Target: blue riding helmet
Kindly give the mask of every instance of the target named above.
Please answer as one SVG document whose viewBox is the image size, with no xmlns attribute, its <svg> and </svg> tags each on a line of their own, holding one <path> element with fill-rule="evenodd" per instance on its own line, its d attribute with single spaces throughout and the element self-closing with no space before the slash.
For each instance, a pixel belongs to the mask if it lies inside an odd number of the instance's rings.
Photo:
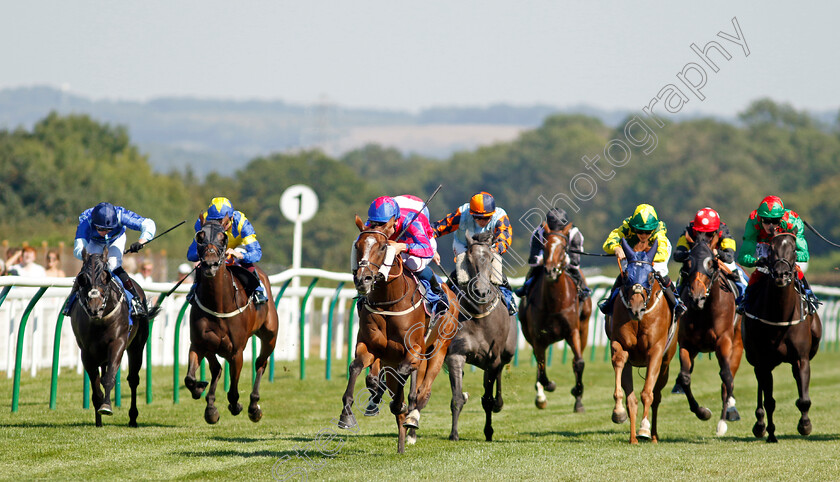
<svg viewBox="0 0 840 482">
<path fill-rule="evenodd" d="M 111 231 L 119 226 L 119 221 L 116 209 L 111 203 L 103 202 L 95 206 L 91 215 L 91 225 L 97 230 L 106 230 Z"/>
<path fill-rule="evenodd" d="M 210 205 L 207 210 L 207 214 L 206 219 L 211 220 L 223 219 L 225 217 L 232 217 L 234 212 L 232 204 L 228 198 L 224 197 L 217 197 L 212 199 Z"/>
<path fill-rule="evenodd" d="M 400 209 L 398 203 L 392 198 L 385 195 L 374 200 L 371 204 L 368 211 L 368 220 L 373 222 L 384 223 L 388 222 L 392 218 L 399 219 L 400 215 Z"/>
</svg>

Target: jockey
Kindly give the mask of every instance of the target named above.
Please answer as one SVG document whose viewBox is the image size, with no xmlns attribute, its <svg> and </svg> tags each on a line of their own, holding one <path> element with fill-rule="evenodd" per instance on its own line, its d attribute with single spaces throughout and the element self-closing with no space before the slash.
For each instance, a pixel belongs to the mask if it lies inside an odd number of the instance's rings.
<svg viewBox="0 0 840 482">
<path fill-rule="evenodd" d="M 693 221 L 688 224 L 678 241 L 672 258 L 678 262 L 683 263 L 687 260 L 689 251 L 697 240 L 703 236 L 709 244 L 717 233 L 718 241 L 716 246 L 711 246 L 714 253 L 732 273 L 737 275 L 736 285 L 738 289 L 737 302 L 741 301 L 746 285 L 746 276 L 742 268 L 734 263 L 736 243 L 732 237 L 726 224 L 720 220 L 719 214 L 713 208 L 707 207 L 697 212 Z M 681 275 L 678 287 L 684 284 L 685 271 L 681 270 Z"/>
<path fill-rule="evenodd" d="M 449 308 L 448 299 L 432 269 L 428 266 L 435 254 L 436 241 L 428 235 L 433 234 L 429 221 L 428 209 L 423 206 L 423 201 L 415 196 L 405 195 L 394 198 L 386 196 L 379 197 L 372 202 L 368 210 L 368 217 L 365 226 L 370 228 L 386 225 L 393 217 L 395 221 L 391 230 L 384 233 L 388 236 L 388 242 L 400 256 L 406 269 L 410 270 L 421 280 L 425 280 L 429 285 L 433 293 L 438 296 L 439 300 L 433 308 L 433 316 L 444 312 Z M 354 276 L 357 268 L 355 255 L 352 260 Z M 406 205 L 398 204 L 397 199 Z"/>
<path fill-rule="evenodd" d="M 655 209 L 650 204 L 640 204 L 636 208 L 632 216 L 624 220 L 621 226 L 613 230 L 603 244 L 604 252 L 614 253 L 624 267 L 625 254 L 621 245 L 621 240 L 626 239 L 629 245 L 633 248 L 640 243 L 647 243 L 650 247 L 654 240 L 658 241 L 657 251 L 653 261 L 653 271 L 661 286 L 665 297 L 676 318 L 680 317 L 686 310 L 685 306 L 677 295 L 675 286 L 669 278 L 667 261 L 671 254 L 671 245 L 666 236 L 667 230 L 665 223 L 658 219 Z M 599 305 L 599 309 L 606 315 L 611 315 L 615 296 L 618 292 L 621 276 L 618 276 L 615 282 L 609 297 Z"/>
<path fill-rule="evenodd" d="M 245 268 L 261 282 L 254 293 L 254 300 L 257 305 L 268 301 L 262 281 L 257 274 L 255 263 L 261 260 L 262 253 L 260 244 L 256 237 L 256 233 L 252 225 L 242 212 L 234 210 L 229 199 L 224 197 L 217 197 L 212 199 L 206 211 L 200 214 L 195 224 L 195 232 L 200 231 L 204 220 L 221 220 L 227 218 L 229 222 L 224 226 L 228 239 L 227 256 L 235 258 L 235 263 Z M 195 239 L 188 248 L 187 259 L 193 262 L 199 261 L 199 256 Z M 194 296 L 195 288 L 199 281 L 199 277 L 197 276 L 190 290 L 187 299 L 191 302 Z"/>
<path fill-rule="evenodd" d="M 472 196 L 469 202 L 461 206 L 454 212 L 434 223 L 435 236 L 439 237 L 453 232 L 457 233 L 452 243 L 455 256 L 456 275 L 453 279 L 458 280 L 457 274 L 465 259 L 466 248 L 466 234 L 468 230 L 472 235 L 484 232 L 493 232 L 494 236 L 492 248 L 496 253 L 497 257 L 496 262 L 498 279 L 492 280 L 501 290 L 511 315 L 515 314 L 517 310 L 513 299 L 511 287 L 501 268 L 501 255 L 505 253 L 512 243 L 512 228 L 507 214 L 504 209 L 496 207 L 493 196 L 485 192 L 480 192 Z"/>
<path fill-rule="evenodd" d="M 745 226 L 744 241 L 739 252 L 738 262 L 745 267 L 757 267 L 750 277 L 748 286 L 742 301 L 738 308 L 739 313 L 743 313 L 747 306 L 751 290 L 755 284 L 767 271 L 767 267 L 763 266 L 769 253 L 769 244 L 772 237 L 778 233 L 794 233 L 796 238 L 796 270 L 798 274 L 798 278 L 803 285 L 807 300 L 813 310 L 818 301 L 804 277 L 809 259 L 809 254 L 807 242 L 804 237 L 804 225 L 802 220 L 796 212 L 785 208 L 781 199 L 776 196 L 767 196 L 762 201 L 758 208 L 750 213 L 749 218 Z"/>
<path fill-rule="evenodd" d="M 565 210 L 558 208 L 552 208 L 547 212 L 545 224 L 541 225 L 533 232 L 530 242 L 530 254 L 528 260 L 530 267 L 523 286 L 514 292 L 520 297 L 526 297 L 533 281 L 533 275 L 539 267 L 543 265 L 543 253 L 546 228 L 551 231 L 559 231 L 564 229 L 571 223 Z M 584 238 L 579 229 L 573 225 L 568 233 L 567 258 L 566 272 L 573 280 L 577 288 L 581 301 L 591 294 L 591 290 L 587 286 L 580 270 L 580 254 L 575 252 L 570 253 L 569 250 L 582 251 Z"/>
<path fill-rule="evenodd" d="M 143 317 L 148 313 L 144 298 L 140 296 L 133 281 L 122 267 L 122 259 L 126 241 L 126 227 L 140 232 L 139 240 L 130 246 L 128 252 L 135 253 L 154 237 L 156 226 L 152 219 L 143 217 L 125 208 L 106 202 L 102 202 L 86 210 L 80 215 L 75 237 L 73 253 L 76 258 L 81 260 L 84 251 L 93 254 L 103 253 L 107 247 L 109 268 L 121 281 L 130 301 L 131 315 Z M 77 294 L 74 287 L 64 312 L 68 316 Z"/>
</svg>

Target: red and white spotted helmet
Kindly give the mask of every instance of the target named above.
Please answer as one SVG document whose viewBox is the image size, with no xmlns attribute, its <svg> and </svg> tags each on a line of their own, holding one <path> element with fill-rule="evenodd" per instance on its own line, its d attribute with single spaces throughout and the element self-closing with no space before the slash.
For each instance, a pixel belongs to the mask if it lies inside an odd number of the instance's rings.
<svg viewBox="0 0 840 482">
<path fill-rule="evenodd" d="M 693 222 L 693 227 L 696 232 L 716 232 L 720 227 L 720 218 L 718 213 L 709 206 L 698 211 Z"/>
</svg>

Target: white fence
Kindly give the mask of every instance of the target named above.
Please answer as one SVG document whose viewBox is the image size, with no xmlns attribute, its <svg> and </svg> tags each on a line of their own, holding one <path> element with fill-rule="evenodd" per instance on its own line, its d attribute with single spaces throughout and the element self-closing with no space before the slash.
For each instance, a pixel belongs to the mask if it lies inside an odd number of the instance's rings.
<svg viewBox="0 0 840 482">
<path fill-rule="evenodd" d="M 48 288 L 33 310 L 25 327 L 21 369 L 35 377 L 37 370 L 50 368 L 52 364 L 56 327 L 61 308 L 72 286 L 73 278 L 38 279 L 8 276 L 0 278 L 0 288 L 14 285 L 0 308 L 0 370 L 12 377 L 15 362 L 18 331 L 27 306 L 42 286 Z M 296 275 L 303 278 L 302 287 L 288 286 L 277 306 L 280 323 L 280 328 L 274 356 L 276 360 L 297 360 L 299 354 L 300 304 L 314 278 L 321 284 L 345 282 L 347 286 L 339 292 L 333 318 L 332 360 L 346 359 L 351 300 L 356 296 L 350 273 L 336 273 L 313 269 L 287 270 L 270 278 L 275 297 L 282 286 Z M 183 285 L 162 303 L 162 312 L 154 321 L 150 338 L 152 365 L 170 365 L 174 363 L 175 345 L 175 327 L 190 286 Z M 336 287 L 320 287 L 316 285 L 312 290 L 305 308 L 304 345 L 304 358 L 310 359 L 313 347 L 321 359 L 327 358 L 327 322 L 330 308 L 336 294 Z M 823 346 L 832 341 L 834 350 L 838 348 L 838 317 L 840 313 L 840 289 L 828 287 L 813 287 L 824 303 L 820 310 L 824 326 Z M 82 370 L 78 347 L 68 318 L 64 320 L 58 340 L 60 344 L 58 363 L 60 368 Z M 602 316 L 595 306 L 590 324 L 588 346 L 602 346 L 606 344 Z M 189 306 L 180 324 L 178 363 L 186 366 L 189 347 Z M 614 279 L 596 275 L 587 279 L 593 290 L 593 300 L 599 300 L 611 286 Z M 149 296 L 157 296 L 172 289 L 174 283 L 140 283 Z M 526 342 L 520 331 L 518 348 L 526 348 Z M 251 360 L 251 348 L 247 347 L 244 354 L 246 360 Z M 523 279 L 510 279 L 514 286 L 521 284 Z M 354 323 L 353 341 L 359 324 Z M 564 343 L 560 342 L 556 348 L 562 349 Z"/>
</svg>

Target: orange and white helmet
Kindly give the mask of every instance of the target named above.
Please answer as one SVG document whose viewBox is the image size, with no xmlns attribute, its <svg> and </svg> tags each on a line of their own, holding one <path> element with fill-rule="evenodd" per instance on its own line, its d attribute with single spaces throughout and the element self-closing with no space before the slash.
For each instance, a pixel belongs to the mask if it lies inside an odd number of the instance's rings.
<svg viewBox="0 0 840 482">
<path fill-rule="evenodd" d="M 714 232 L 720 229 L 720 218 L 718 213 L 714 209 L 707 207 L 698 211 L 695 216 L 693 223 L 694 230 L 698 232 Z"/>
</svg>

